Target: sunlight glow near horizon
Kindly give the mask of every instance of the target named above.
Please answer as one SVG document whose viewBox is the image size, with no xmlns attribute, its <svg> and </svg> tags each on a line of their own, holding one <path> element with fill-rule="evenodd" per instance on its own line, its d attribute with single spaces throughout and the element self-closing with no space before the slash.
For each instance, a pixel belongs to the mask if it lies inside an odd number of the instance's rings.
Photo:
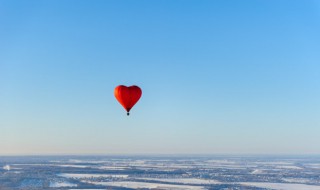
<svg viewBox="0 0 320 190">
<path fill-rule="evenodd" d="M 94 1 L 27 1 L 0 1 L 0 154 L 188 154 L 320 154 L 320 23 L 319 3 L 315 1 L 181 1 Z M 113 89 L 119 84 L 140 86 L 144 92 L 142 98 L 132 110 L 129 118 L 113 96 Z"/>
</svg>

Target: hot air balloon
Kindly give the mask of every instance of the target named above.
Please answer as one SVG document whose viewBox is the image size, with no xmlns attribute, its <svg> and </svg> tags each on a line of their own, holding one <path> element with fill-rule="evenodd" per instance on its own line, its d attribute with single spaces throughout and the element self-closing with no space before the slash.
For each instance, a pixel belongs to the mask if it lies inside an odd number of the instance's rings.
<svg viewBox="0 0 320 190">
<path fill-rule="evenodd" d="M 133 106 L 137 103 L 140 98 L 142 94 L 142 90 L 137 86 L 133 85 L 128 87 L 123 85 L 120 85 L 115 88 L 114 93 L 115 97 L 118 101 L 125 109 L 127 112 L 128 117 L 129 115 L 129 113 Z"/>
</svg>

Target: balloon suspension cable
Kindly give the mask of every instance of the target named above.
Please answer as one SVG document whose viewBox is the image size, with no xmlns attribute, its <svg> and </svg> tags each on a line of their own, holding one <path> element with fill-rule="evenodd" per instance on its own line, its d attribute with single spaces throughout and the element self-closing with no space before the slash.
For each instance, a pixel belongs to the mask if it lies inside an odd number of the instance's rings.
<svg viewBox="0 0 320 190">
<path fill-rule="evenodd" d="M 129 114 L 131 113 L 127 112 L 127 116 L 131 115 Z"/>
</svg>

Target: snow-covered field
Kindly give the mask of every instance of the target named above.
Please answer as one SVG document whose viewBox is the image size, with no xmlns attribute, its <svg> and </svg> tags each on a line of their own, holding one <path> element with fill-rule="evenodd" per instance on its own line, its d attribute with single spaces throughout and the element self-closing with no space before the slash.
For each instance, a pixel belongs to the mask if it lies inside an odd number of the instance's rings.
<svg viewBox="0 0 320 190">
<path fill-rule="evenodd" d="M 34 189 L 41 188 L 46 189 L 53 188 L 58 189 L 81 190 L 104 189 L 120 187 L 138 189 L 138 188 L 153 189 L 191 190 L 206 189 L 243 189 L 254 190 L 258 188 L 263 188 L 273 190 L 320 190 L 320 157 L 299 157 L 295 159 L 276 157 L 267 158 L 263 157 L 193 157 L 189 159 L 189 157 L 149 157 L 137 156 L 109 157 L 91 156 L 87 157 L 77 156 L 64 156 L 59 161 L 59 157 L 37 157 L 15 158 L 15 161 L 11 161 L 10 158 L 3 158 L 0 167 L 0 190 L 4 187 L 7 189 L 17 190 L 22 188 L 27 189 Z M 20 185 L 15 189 L 12 187 L 17 187 L 17 181 Z"/>
<path fill-rule="evenodd" d="M 61 167 L 69 167 L 82 168 L 86 168 L 91 166 L 86 165 L 82 165 L 70 164 L 12 164 L 15 166 L 40 166 L 44 167 L 48 166 Z"/>
<path fill-rule="evenodd" d="M 126 178 L 129 176 L 127 175 L 120 175 L 104 174 L 77 174 L 65 173 L 61 173 L 63 174 L 58 174 L 58 176 L 68 178 L 75 178 L 79 179 L 84 178 L 98 178 L 102 177 L 111 178 Z"/>
<path fill-rule="evenodd" d="M 276 168 L 284 169 L 288 169 L 301 170 L 302 168 L 297 166 L 289 165 L 283 165 L 281 166 L 276 166 Z"/>
<path fill-rule="evenodd" d="M 71 165 L 64 164 L 62 165 L 55 165 L 53 166 L 64 167 L 69 167 L 82 168 L 86 168 L 91 166 L 83 165 L 73 165 L 69 164 Z"/>
<path fill-rule="evenodd" d="M 77 185 L 72 183 L 66 182 L 50 182 L 50 187 L 77 187 Z"/>
<path fill-rule="evenodd" d="M 282 178 L 283 181 L 293 183 L 302 183 L 300 184 L 310 183 L 310 179 L 302 178 Z"/>
<path fill-rule="evenodd" d="M 269 183 L 251 182 L 243 182 L 239 184 L 241 184 L 247 186 L 251 186 L 263 188 L 268 188 L 276 190 L 320 190 L 320 186 L 309 185 L 301 184 L 282 183 Z"/>
<path fill-rule="evenodd" d="M 121 181 L 119 182 L 88 182 L 90 183 L 98 185 L 102 185 L 118 187 L 135 188 L 141 188 L 156 189 L 175 190 L 202 190 L 206 188 L 199 186 L 181 185 L 162 184 L 158 183 L 153 183 L 137 182 L 125 181 Z M 84 181 L 82 182 L 86 182 L 88 181 Z"/>
<path fill-rule="evenodd" d="M 306 164 L 305 166 L 306 166 L 310 168 L 316 169 L 320 169 L 320 163 L 314 163 L 310 164 Z"/>
<path fill-rule="evenodd" d="M 256 169 L 252 171 L 251 174 L 263 174 L 264 172 L 264 171 L 260 169 Z"/>
<path fill-rule="evenodd" d="M 98 169 L 107 170 L 123 170 L 128 169 L 131 167 L 117 166 L 102 166 L 98 167 Z"/>
<path fill-rule="evenodd" d="M 199 185 L 208 184 L 220 184 L 222 183 L 216 180 L 210 180 L 194 178 L 170 178 L 166 179 L 156 178 L 136 178 L 134 179 L 145 180 L 155 181 L 164 182 L 174 183 L 189 184 L 195 184 Z"/>
</svg>

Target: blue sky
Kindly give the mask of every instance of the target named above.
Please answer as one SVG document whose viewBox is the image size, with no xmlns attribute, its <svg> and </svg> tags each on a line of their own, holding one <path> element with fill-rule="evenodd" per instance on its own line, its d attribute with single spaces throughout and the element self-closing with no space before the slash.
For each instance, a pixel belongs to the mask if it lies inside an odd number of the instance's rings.
<svg viewBox="0 0 320 190">
<path fill-rule="evenodd" d="M 0 154 L 320 154 L 320 1 L 295 1 L 291 0 L 277 1 L 231 1 L 177 0 L 147 1 L 75 1 L 4 1 L 0 0 Z M 140 86 L 144 92 L 128 118 L 125 111 L 114 98 L 113 91 L 118 84 Z"/>
</svg>

